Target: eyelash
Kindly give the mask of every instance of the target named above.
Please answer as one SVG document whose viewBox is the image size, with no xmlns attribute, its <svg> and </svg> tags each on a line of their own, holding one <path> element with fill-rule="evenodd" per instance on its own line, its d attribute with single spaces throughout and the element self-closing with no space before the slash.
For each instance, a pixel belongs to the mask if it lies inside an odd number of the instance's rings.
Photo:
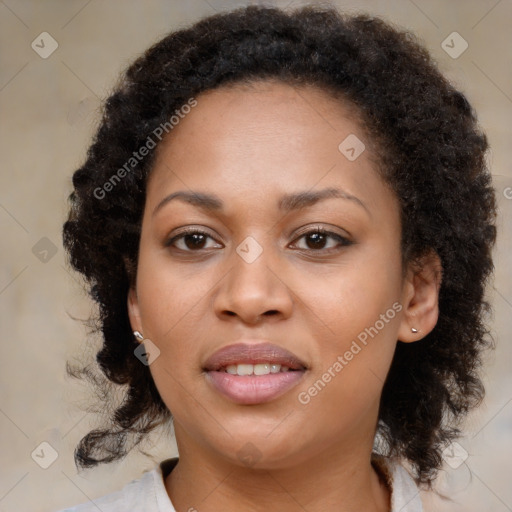
<svg viewBox="0 0 512 512">
<path fill-rule="evenodd" d="M 342 247 L 351 246 L 353 242 L 338 234 L 327 230 L 319 226 L 318 227 L 301 234 L 295 241 L 299 240 L 312 234 L 319 234 L 330 237 L 338 241 L 340 245 L 338 248 L 320 249 L 317 250 L 313 249 L 300 249 L 298 250 L 316 253 L 322 252 L 327 253 L 338 250 Z M 166 247 L 170 247 L 177 241 L 194 234 L 205 235 L 208 237 L 213 239 L 209 233 L 196 228 L 189 228 L 168 240 L 165 244 Z M 186 249 L 186 250 L 177 248 L 179 251 L 192 253 L 195 252 L 199 252 L 208 249 L 202 249 L 194 250 Z"/>
</svg>

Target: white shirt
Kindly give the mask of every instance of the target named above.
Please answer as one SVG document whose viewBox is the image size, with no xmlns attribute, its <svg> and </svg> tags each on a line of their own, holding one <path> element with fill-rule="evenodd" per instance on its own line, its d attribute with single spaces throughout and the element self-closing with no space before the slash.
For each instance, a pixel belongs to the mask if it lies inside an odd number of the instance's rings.
<svg viewBox="0 0 512 512">
<path fill-rule="evenodd" d="M 139 478 L 128 483 L 123 489 L 74 507 L 64 509 L 58 512 L 176 512 L 174 507 L 167 493 L 164 482 L 165 478 L 178 462 L 178 458 L 164 460 L 152 470 L 146 472 Z M 379 469 L 384 475 L 391 490 L 391 512 L 422 512 L 422 505 L 417 486 L 407 471 L 396 461 L 379 456 L 376 462 Z"/>
</svg>

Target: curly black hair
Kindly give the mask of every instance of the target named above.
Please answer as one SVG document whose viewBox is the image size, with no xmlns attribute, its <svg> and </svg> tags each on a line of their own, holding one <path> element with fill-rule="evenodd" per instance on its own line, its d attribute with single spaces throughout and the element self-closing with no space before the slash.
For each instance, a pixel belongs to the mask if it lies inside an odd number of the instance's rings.
<svg viewBox="0 0 512 512">
<path fill-rule="evenodd" d="M 485 324 L 485 314 L 492 311 L 484 296 L 486 283 L 493 270 L 492 251 L 496 236 L 496 199 L 485 157 L 488 143 L 466 98 L 440 72 L 426 49 L 413 34 L 367 13 L 344 15 L 332 7 L 307 6 L 288 12 L 272 7 L 250 6 L 206 17 L 189 27 L 172 32 L 141 55 L 128 67 L 104 104 L 102 118 L 84 164 L 74 172 L 69 215 L 63 227 L 63 241 L 73 267 L 86 278 L 89 294 L 99 307 L 94 319 L 104 341 L 96 357 L 103 380 L 93 376 L 92 364 L 81 369 L 67 365 L 69 375 L 90 377 L 97 386 L 124 386 L 124 399 L 112 412 L 107 426 L 93 430 L 81 439 L 75 451 L 75 463 L 83 468 L 120 459 L 126 455 L 130 438 L 138 444 L 146 434 L 172 417 L 157 390 L 148 367 L 134 357 L 135 342 L 127 313 L 127 293 L 135 279 L 146 183 L 154 161 L 155 148 L 113 183 L 112 178 L 160 126 L 199 93 L 226 85 L 274 79 L 293 85 L 315 85 L 356 107 L 364 128 L 379 147 L 378 171 L 396 194 L 400 206 L 403 264 L 415 261 L 434 250 L 442 262 L 443 276 L 439 294 L 439 319 L 433 331 L 416 343 L 399 342 L 382 392 L 377 433 L 381 450 L 408 462 L 418 483 L 430 487 L 441 465 L 443 447 L 460 434 L 460 420 L 483 399 L 484 389 L 478 374 L 484 348 L 493 347 L 493 339 Z"/>
</svg>

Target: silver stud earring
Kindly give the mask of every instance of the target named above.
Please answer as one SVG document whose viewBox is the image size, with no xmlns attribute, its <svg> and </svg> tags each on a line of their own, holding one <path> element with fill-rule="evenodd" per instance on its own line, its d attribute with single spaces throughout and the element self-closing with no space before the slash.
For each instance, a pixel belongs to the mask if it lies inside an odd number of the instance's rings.
<svg viewBox="0 0 512 512">
<path fill-rule="evenodd" d="M 417 329 L 413 327 L 412 329 L 411 327 L 411 331 L 414 333 L 417 333 L 419 331 Z"/>
<path fill-rule="evenodd" d="M 140 342 L 142 342 L 144 339 L 143 335 L 138 331 L 133 331 L 133 334 L 136 339 Z"/>
</svg>

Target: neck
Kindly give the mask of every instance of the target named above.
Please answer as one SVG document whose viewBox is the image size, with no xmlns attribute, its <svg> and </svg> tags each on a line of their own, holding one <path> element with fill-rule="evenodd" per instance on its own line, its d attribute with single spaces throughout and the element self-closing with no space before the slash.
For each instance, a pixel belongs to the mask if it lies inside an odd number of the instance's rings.
<svg viewBox="0 0 512 512">
<path fill-rule="evenodd" d="M 180 458 L 176 467 L 167 477 L 165 483 L 166 489 L 176 509 L 185 511 L 216 512 L 220 510 L 227 512 L 243 511 L 254 512 L 268 512 L 276 510 L 283 512 L 323 511 L 352 512 L 363 510 L 370 512 L 390 512 L 390 493 L 371 464 L 371 452 L 361 453 L 345 449 L 330 449 L 285 468 L 273 469 L 259 469 L 244 466 L 195 446 L 193 450 L 188 449 L 188 443 L 182 444 L 178 443 Z"/>
</svg>

